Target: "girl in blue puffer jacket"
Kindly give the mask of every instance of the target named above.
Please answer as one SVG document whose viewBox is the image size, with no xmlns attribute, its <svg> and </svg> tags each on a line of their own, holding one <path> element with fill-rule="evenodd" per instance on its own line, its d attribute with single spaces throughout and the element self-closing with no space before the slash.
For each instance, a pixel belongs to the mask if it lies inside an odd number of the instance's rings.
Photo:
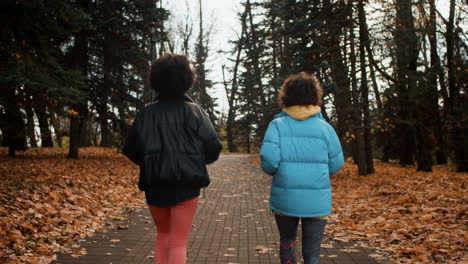
<svg viewBox="0 0 468 264">
<path fill-rule="evenodd" d="M 343 154 L 339 140 L 333 128 L 323 118 L 320 112 L 322 91 L 319 83 L 314 75 L 301 72 L 286 79 L 281 88 L 278 99 L 279 103 L 283 110 L 270 123 L 265 135 L 261 149 L 261 168 L 268 174 L 273 176 L 270 200 L 270 207 L 274 212 L 280 235 L 280 251 L 281 263 L 296 263 L 295 246 L 299 219 L 301 219 L 303 236 L 303 255 L 305 264 L 318 264 L 320 256 L 320 247 L 328 215 L 331 214 L 331 187 L 329 177 L 337 172 L 344 164 Z"/>
</svg>

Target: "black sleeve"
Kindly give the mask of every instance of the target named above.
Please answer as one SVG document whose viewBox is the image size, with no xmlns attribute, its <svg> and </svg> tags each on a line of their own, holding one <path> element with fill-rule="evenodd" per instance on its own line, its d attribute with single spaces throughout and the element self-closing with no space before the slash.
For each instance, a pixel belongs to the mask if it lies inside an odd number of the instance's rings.
<svg viewBox="0 0 468 264">
<path fill-rule="evenodd" d="M 204 144 L 205 154 L 205 161 L 207 165 L 214 162 L 218 159 L 221 149 L 222 149 L 222 145 L 211 122 L 207 113 L 202 110 L 202 121 L 198 130 L 198 134 L 202 139 Z"/>
<path fill-rule="evenodd" d="M 141 147 L 141 141 L 139 133 L 140 118 L 138 118 L 138 114 L 133 123 L 129 129 L 127 138 L 125 142 L 124 146 L 122 150 L 124 155 L 128 157 L 131 161 L 138 165 L 141 165 L 142 161 L 142 156 L 143 150 Z"/>
</svg>

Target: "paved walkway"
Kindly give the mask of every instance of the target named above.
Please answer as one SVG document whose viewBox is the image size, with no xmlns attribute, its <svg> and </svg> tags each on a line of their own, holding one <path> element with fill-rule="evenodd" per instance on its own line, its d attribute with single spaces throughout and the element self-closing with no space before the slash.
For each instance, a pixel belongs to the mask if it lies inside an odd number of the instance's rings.
<svg viewBox="0 0 468 264">
<path fill-rule="evenodd" d="M 274 218 L 271 214 L 268 206 L 270 177 L 264 174 L 254 165 L 249 164 L 248 155 L 223 155 L 215 164 L 209 167 L 212 184 L 206 189 L 204 197 L 200 197 L 199 203 L 188 245 L 187 263 L 234 264 L 279 263 L 278 251 L 279 245 L 279 237 Z M 59 256 L 55 264 L 90 264 L 114 264 L 118 263 L 133 264 L 154 264 L 154 254 L 153 249 L 156 232 L 147 208 L 140 208 L 129 214 L 127 220 L 119 221 L 115 225 L 128 225 L 129 229 L 115 230 L 100 234 L 81 243 L 87 250 L 87 255 L 77 258 L 64 255 Z M 372 252 L 365 248 L 356 247 L 353 243 L 343 243 L 326 238 L 322 245 L 321 256 L 321 264 L 381 264 L 390 262 L 371 258 Z M 299 241 L 297 256 L 301 256 L 301 250 Z"/>
</svg>

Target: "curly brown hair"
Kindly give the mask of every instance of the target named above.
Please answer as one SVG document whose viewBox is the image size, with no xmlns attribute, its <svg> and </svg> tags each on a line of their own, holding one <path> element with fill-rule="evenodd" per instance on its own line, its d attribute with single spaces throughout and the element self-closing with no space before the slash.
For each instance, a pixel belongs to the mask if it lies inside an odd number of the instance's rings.
<svg viewBox="0 0 468 264">
<path fill-rule="evenodd" d="M 149 80 L 151 88 L 158 94 L 162 96 L 183 96 L 193 85 L 195 78 L 195 74 L 190 65 L 190 61 L 186 55 L 170 54 L 162 56 L 154 61 L 151 66 Z"/>
<path fill-rule="evenodd" d="M 304 72 L 299 73 L 290 76 L 286 79 L 281 87 L 278 97 L 278 102 L 281 108 L 297 105 L 315 105 L 322 106 L 322 89 L 320 83 L 317 79 L 314 74 L 308 74 Z"/>
</svg>

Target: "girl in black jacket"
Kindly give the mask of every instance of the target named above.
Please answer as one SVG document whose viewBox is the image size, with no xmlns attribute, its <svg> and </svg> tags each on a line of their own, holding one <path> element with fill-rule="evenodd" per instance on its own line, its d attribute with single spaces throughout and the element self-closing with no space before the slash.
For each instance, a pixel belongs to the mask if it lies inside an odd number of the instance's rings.
<svg viewBox="0 0 468 264">
<path fill-rule="evenodd" d="M 206 112 L 185 94 L 193 84 L 195 76 L 186 55 L 164 55 L 152 63 L 150 74 L 150 83 L 157 96 L 153 102 L 149 104 L 138 113 L 131 127 L 122 152 L 140 167 L 140 175 L 138 185 L 139 189 L 145 192 L 147 202 L 158 232 L 155 245 L 155 264 L 173 264 L 186 263 L 186 247 L 193 219 L 198 203 L 200 188 L 208 186 L 210 182 L 205 165 L 217 160 L 222 146 L 214 128 Z"/>
</svg>

